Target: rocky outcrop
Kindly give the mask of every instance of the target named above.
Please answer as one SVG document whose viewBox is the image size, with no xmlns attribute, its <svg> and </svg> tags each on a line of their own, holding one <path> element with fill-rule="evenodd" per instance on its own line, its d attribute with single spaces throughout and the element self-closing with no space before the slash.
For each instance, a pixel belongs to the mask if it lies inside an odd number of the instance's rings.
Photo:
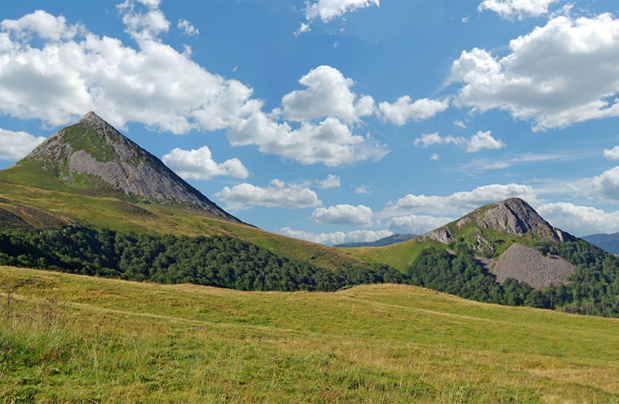
<svg viewBox="0 0 619 404">
<path fill-rule="evenodd" d="M 565 241 L 571 236 L 553 227 L 540 216 L 531 206 L 521 199 L 517 198 L 512 198 L 494 204 L 482 213 L 481 209 L 478 215 L 477 222 L 480 228 L 484 228 L 491 229 L 503 234 L 520 236 L 529 233 L 540 239 L 546 240 Z"/>
<path fill-rule="evenodd" d="M 543 289 L 551 285 L 557 285 L 561 283 L 567 283 L 567 278 L 574 272 L 574 266 L 567 261 L 557 256 L 551 256 L 545 257 L 535 250 L 517 243 L 514 243 L 499 257 L 493 270 L 498 282 L 502 284 L 509 278 L 513 278 L 519 281 L 528 283 L 532 287 L 538 290 Z"/>
<path fill-rule="evenodd" d="M 201 210 L 234 222 L 241 222 L 236 218 L 229 214 L 215 204 L 165 166 L 158 158 L 152 155 L 127 138 L 91 111 L 77 123 L 54 133 L 50 138 L 38 147 L 26 158 L 52 164 L 56 168 L 62 180 L 70 184 L 76 182 L 80 174 L 94 177 L 113 189 L 133 200 L 147 201 L 152 203 L 180 205 Z"/>
<path fill-rule="evenodd" d="M 528 235 L 537 240 L 550 241 L 559 241 L 564 242 L 576 239 L 569 234 L 553 227 L 546 221 L 527 203 L 523 200 L 518 198 L 513 198 L 482 207 L 450 224 L 431 231 L 421 236 L 421 240 L 431 239 L 446 244 L 453 242 L 455 237 L 460 237 L 460 231 L 466 227 L 471 225 L 476 227 L 473 232 L 466 232 L 470 235 L 467 240 L 478 254 L 492 254 L 495 248 L 487 238 L 484 230 L 491 230 L 504 235 L 514 235 L 520 237 Z"/>
</svg>

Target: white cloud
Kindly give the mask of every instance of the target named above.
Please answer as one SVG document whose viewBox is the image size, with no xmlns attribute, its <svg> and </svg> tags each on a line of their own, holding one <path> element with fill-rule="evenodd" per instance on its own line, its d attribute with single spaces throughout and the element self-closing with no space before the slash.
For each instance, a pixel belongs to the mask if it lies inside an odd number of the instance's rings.
<svg viewBox="0 0 619 404">
<path fill-rule="evenodd" d="M 449 214 L 458 215 L 466 213 L 483 205 L 514 197 L 523 199 L 530 203 L 536 202 L 536 195 L 534 190 L 531 186 L 512 183 L 505 185 L 494 184 L 481 186 L 470 191 L 457 192 L 447 196 L 436 196 L 416 195 L 410 194 L 389 205 L 384 212 L 381 212 L 381 216 L 392 216 L 403 213 L 420 213 Z"/>
<path fill-rule="evenodd" d="M 341 180 L 339 176 L 331 174 L 329 174 L 325 180 L 321 180 L 317 181 L 318 183 L 318 187 L 322 189 L 327 189 L 340 187 L 341 185 Z"/>
<path fill-rule="evenodd" d="M 619 90 L 619 22 L 610 13 L 589 18 L 573 18 L 563 15 L 552 18 L 545 26 L 536 28 L 532 32 L 511 41 L 509 46 L 510 52 L 507 56 L 499 58 L 488 51 L 476 48 L 465 52 L 453 63 L 451 81 L 465 83 L 459 90 L 455 104 L 483 112 L 492 109 L 507 110 L 515 119 L 532 120 L 534 130 L 565 127 L 580 122 L 619 115 L 619 105 L 614 98 Z"/>
<path fill-rule="evenodd" d="M 600 175 L 593 178 L 592 183 L 593 191 L 598 196 L 606 200 L 617 202 L 619 202 L 619 166 L 618 166 L 604 172 Z"/>
<path fill-rule="evenodd" d="M 27 41 L 31 39 L 32 34 L 36 34 L 41 39 L 45 41 L 53 41 L 70 40 L 83 30 L 82 26 L 78 24 L 68 26 L 66 20 L 63 16 L 55 17 L 42 10 L 36 10 L 34 13 L 26 15 L 18 20 L 5 20 L 0 23 L 0 27 L 3 31 L 13 35 L 19 39 Z"/>
<path fill-rule="evenodd" d="M 138 50 L 124 46 L 121 41 L 108 37 L 102 37 L 86 32 L 81 36 L 75 36 L 76 28 L 66 24 L 64 17 L 55 17 L 42 11 L 27 15 L 13 24 L 8 20 L 3 21 L 0 45 L 0 112 L 22 119 L 40 119 L 53 126 L 68 124 L 92 109 L 116 127 L 124 129 L 127 122 L 139 122 L 153 129 L 182 134 L 194 129 L 214 130 L 227 128 L 241 116 L 260 110 L 262 102 L 250 99 L 253 90 L 234 80 L 227 80 L 220 76 L 210 73 L 183 54 L 152 37 L 163 28 L 132 9 L 138 6 L 132 3 L 123 12 L 128 25 L 138 40 Z M 35 33 L 34 26 L 21 22 L 30 19 L 56 21 L 53 29 L 46 29 L 45 40 L 21 44 L 20 39 L 27 33 Z M 14 26 L 20 26 L 23 31 L 16 32 Z M 149 9 L 147 14 L 158 10 Z"/>
<path fill-rule="evenodd" d="M 537 208 L 538 213 L 554 226 L 570 233 L 581 236 L 599 233 L 610 233 L 619 232 L 619 211 L 609 213 L 599 209 L 591 207 L 575 205 L 571 203 L 548 203 Z"/>
<path fill-rule="evenodd" d="M 324 208 L 325 207 L 318 208 L 314 211 L 310 218 L 317 223 L 326 224 L 340 224 L 352 226 L 364 226 L 368 227 L 373 225 L 373 212 L 371 208 L 363 205 L 354 206 L 347 204 L 342 204 Z"/>
<path fill-rule="evenodd" d="M 465 147 L 466 152 L 471 153 L 479 151 L 483 149 L 499 149 L 505 147 L 505 143 L 492 137 L 490 131 L 485 132 L 479 131 L 478 133 L 472 136 L 470 140 L 463 137 L 456 137 L 452 136 L 442 137 L 436 132 L 429 134 L 422 134 L 421 137 L 415 139 L 413 143 L 416 146 L 427 147 L 438 144 L 453 144 L 457 146 Z"/>
<path fill-rule="evenodd" d="M 468 173 L 475 174 L 483 171 L 505 169 L 513 166 L 531 163 L 535 163 L 549 161 L 564 162 L 577 160 L 587 156 L 584 154 L 571 154 L 562 153 L 548 154 L 550 153 L 543 154 L 528 153 L 509 158 L 502 157 L 499 159 L 482 159 L 474 160 L 468 163 L 461 165 L 460 171 Z"/>
<path fill-rule="evenodd" d="M 0 112 L 21 119 L 39 119 L 53 126 L 68 124 L 92 109 L 117 128 L 125 131 L 127 122 L 139 122 L 154 130 L 183 134 L 192 130 L 211 131 L 225 129 L 232 145 L 256 145 L 262 153 L 273 154 L 305 164 L 323 164 L 331 166 L 381 158 L 388 152 L 368 136 L 364 137 L 352 133 L 360 118 L 372 114 L 375 108 L 373 99 L 367 96 L 359 98 L 349 90 L 353 82 L 331 67 L 321 66 L 307 74 L 299 81 L 308 88 L 287 94 L 282 101 L 284 115 L 298 123 L 294 127 L 278 118 L 283 111 L 276 109 L 271 113 L 262 112 L 264 102 L 252 98 L 253 90 L 237 80 L 230 80 L 211 73 L 190 59 L 191 50 L 180 53 L 160 40 L 157 35 L 168 30 L 169 23 L 159 9 L 157 1 L 144 1 L 148 9 L 140 11 L 140 4 L 128 0 L 119 7 L 128 31 L 137 42 L 137 50 L 111 37 L 101 37 L 67 24 L 64 17 L 56 17 L 42 11 L 26 16 L 19 20 L 5 20 L 0 25 Z M 21 43 L 37 32 L 43 41 Z M 49 21 L 40 26 L 32 21 Z"/>
<path fill-rule="evenodd" d="M 383 116 L 384 120 L 395 124 L 401 126 L 412 120 L 417 121 L 429 119 L 448 108 L 450 103 L 449 99 L 441 101 L 424 98 L 412 102 L 411 97 L 406 95 L 399 98 L 395 103 L 391 104 L 387 102 L 380 102 L 379 109 Z"/>
<path fill-rule="evenodd" d="M 356 11 L 357 9 L 369 7 L 372 5 L 380 6 L 380 0 L 318 0 L 317 2 L 311 3 L 307 2 L 306 15 L 307 20 L 311 21 L 319 17 L 324 24 L 336 18 L 340 17 L 346 13 Z"/>
<path fill-rule="evenodd" d="M 388 228 L 394 233 L 422 235 L 427 232 L 442 226 L 454 220 L 454 219 L 446 217 L 438 217 L 422 215 L 418 215 L 410 214 L 412 215 L 394 217 L 389 223 Z"/>
<path fill-rule="evenodd" d="M 338 70 L 332 67 L 323 65 L 312 70 L 300 79 L 299 83 L 308 89 L 294 91 L 282 97 L 283 114 L 287 120 L 301 122 L 310 121 L 316 119 L 321 119 L 328 116 L 337 118 L 345 122 L 352 122 L 357 121 L 364 116 L 372 115 L 374 111 L 374 100 L 369 96 L 361 97 L 358 101 L 356 95 L 349 90 L 354 83 L 352 79 L 347 78 Z"/>
<path fill-rule="evenodd" d="M 230 187 L 226 186 L 222 191 L 218 192 L 215 196 L 226 203 L 228 209 L 233 210 L 247 209 L 251 206 L 259 206 L 273 208 L 302 209 L 303 208 L 318 207 L 322 204 L 315 192 L 308 188 L 300 185 L 292 184 L 287 185 L 281 180 L 273 179 L 268 187 L 264 188 L 250 184 L 244 183 Z"/>
<path fill-rule="evenodd" d="M 170 23 L 166 18 L 163 12 L 158 9 L 159 1 L 146 1 L 138 0 L 138 2 L 148 7 L 148 10 L 144 13 L 136 11 L 135 3 L 130 0 L 126 0 L 125 2 L 117 6 L 119 10 L 123 15 L 123 22 L 126 26 L 125 31 L 133 37 L 137 42 L 146 42 L 156 40 L 161 34 L 169 31 Z"/>
<path fill-rule="evenodd" d="M 0 160 L 18 160 L 24 157 L 32 151 L 36 147 L 47 138 L 42 137 L 35 137 L 25 132 L 16 132 L 4 129 L 0 129 Z"/>
<path fill-rule="evenodd" d="M 295 37 L 297 37 L 304 33 L 309 32 L 311 31 L 311 27 L 310 24 L 306 23 L 302 23 L 299 27 L 294 33 Z"/>
<path fill-rule="evenodd" d="M 457 120 L 459 121 L 454 121 L 453 125 L 461 128 L 466 130 L 467 126 L 463 121 L 461 121 Z"/>
<path fill-rule="evenodd" d="M 616 161 L 619 160 L 619 146 L 615 146 L 613 149 L 606 149 L 604 150 L 603 157 L 607 159 L 612 161 Z"/>
<path fill-rule="evenodd" d="M 420 138 L 416 138 L 413 143 L 416 146 L 427 147 L 438 144 L 454 144 L 458 146 L 464 145 L 468 142 L 465 138 L 461 137 L 452 137 L 454 136 L 441 137 L 438 132 L 436 132 L 429 134 L 422 134 Z"/>
<path fill-rule="evenodd" d="M 479 6 L 479 11 L 488 10 L 494 11 L 502 17 L 502 18 L 509 19 L 516 17 L 521 20 L 525 17 L 538 17 L 548 13 L 548 9 L 551 4 L 560 1 L 558 0 L 484 0 Z"/>
<path fill-rule="evenodd" d="M 357 194 L 368 194 L 372 193 L 372 192 L 369 186 L 363 185 L 360 186 L 355 188 L 354 193 Z"/>
<path fill-rule="evenodd" d="M 206 146 L 196 150 L 185 150 L 178 148 L 173 149 L 169 154 L 163 156 L 162 160 L 167 165 L 181 177 L 185 179 L 208 180 L 216 176 L 228 176 L 236 178 L 246 178 L 250 175 L 248 171 L 239 159 L 235 158 L 227 160 L 222 163 L 218 163 L 213 160 L 211 150 Z"/>
<path fill-rule="evenodd" d="M 317 234 L 309 232 L 294 230 L 288 227 L 280 228 L 280 233 L 291 237 L 328 245 L 332 245 L 353 242 L 372 242 L 392 235 L 393 233 L 388 230 L 380 230 L 376 231 L 370 230 L 357 230 L 349 232 L 343 232 L 323 233 Z"/>
<path fill-rule="evenodd" d="M 233 146 L 256 145 L 261 152 L 276 155 L 295 160 L 305 165 L 321 163 L 330 167 L 366 160 L 380 160 L 387 152 L 376 144 L 358 135 L 353 135 L 349 127 L 337 119 L 330 117 L 317 124 L 309 123 L 302 123 L 298 129 L 293 130 L 287 122 L 281 123 L 276 122 L 264 113 L 256 113 L 234 125 L 227 135 Z"/>
<path fill-rule="evenodd" d="M 432 160 L 439 160 L 439 155 L 435 153 L 429 158 Z"/>
<path fill-rule="evenodd" d="M 177 24 L 177 28 L 183 32 L 185 34 L 189 36 L 194 36 L 199 35 L 199 30 L 194 27 L 188 20 L 182 19 L 180 20 L 179 20 Z"/>
<path fill-rule="evenodd" d="M 491 131 L 484 132 L 480 131 L 473 136 L 468 143 L 466 149 L 467 152 L 476 152 L 483 149 L 500 149 L 506 146 L 503 141 L 494 139 L 491 135 Z"/>
</svg>

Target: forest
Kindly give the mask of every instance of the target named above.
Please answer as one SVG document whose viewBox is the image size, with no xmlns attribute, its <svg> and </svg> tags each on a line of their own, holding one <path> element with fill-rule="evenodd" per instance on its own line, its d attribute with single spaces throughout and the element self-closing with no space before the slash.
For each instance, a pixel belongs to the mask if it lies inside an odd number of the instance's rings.
<svg viewBox="0 0 619 404">
<path fill-rule="evenodd" d="M 619 318 L 619 259 L 581 240 L 564 243 L 539 242 L 535 247 L 543 255 L 558 255 L 575 265 L 574 273 L 566 285 L 552 286 L 540 291 L 514 279 L 507 279 L 501 286 L 494 276 L 477 261 L 472 249 L 465 243 L 453 243 L 449 250 L 426 247 L 404 273 L 384 265 L 374 265 L 370 267 L 350 266 L 334 270 L 319 267 L 308 262 L 291 260 L 239 239 L 223 235 L 197 237 L 127 233 L 73 226 L 58 230 L 35 232 L 0 232 L 0 265 L 18 266 L 121 279 L 165 283 L 186 283 L 242 290 L 277 291 L 334 291 L 354 285 L 378 283 L 403 283 L 425 287 L 482 302 L 562 310 L 566 312 Z"/>
</svg>

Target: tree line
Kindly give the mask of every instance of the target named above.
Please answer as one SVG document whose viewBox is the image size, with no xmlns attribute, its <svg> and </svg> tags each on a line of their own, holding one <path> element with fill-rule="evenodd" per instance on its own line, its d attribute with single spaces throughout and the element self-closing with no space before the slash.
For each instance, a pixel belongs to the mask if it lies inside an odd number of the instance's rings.
<svg viewBox="0 0 619 404">
<path fill-rule="evenodd" d="M 612 317 L 619 317 L 619 258 L 581 240 L 564 243 L 539 242 L 535 247 L 543 255 L 557 255 L 576 265 L 567 285 L 552 286 L 538 292 L 526 283 L 510 279 L 499 285 L 494 275 L 478 262 L 472 249 L 464 242 L 451 244 L 450 250 L 426 247 L 403 273 L 382 264 L 369 267 L 350 266 L 333 270 L 322 268 L 308 262 L 288 259 L 240 239 L 223 235 L 190 237 L 186 236 L 138 234 L 73 226 L 62 229 L 38 232 L 0 232 L 0 265 L 6 265 L 55 270 L 71 273 L 159 283 L 187 283 L 243 290 L 284 291 L 334 291 L 348 286 L 377 283 L 403 283 L 425 287 L 482 302 L 563 310 L 567 312 Z"/>
</svg>

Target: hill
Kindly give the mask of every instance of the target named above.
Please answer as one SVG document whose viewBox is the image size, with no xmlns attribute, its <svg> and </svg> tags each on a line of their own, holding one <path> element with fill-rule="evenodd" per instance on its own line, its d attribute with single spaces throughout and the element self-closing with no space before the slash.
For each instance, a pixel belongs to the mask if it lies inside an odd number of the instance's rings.
<svg viewBox="0 0 619 404">
<path fill-rule="evenodd" d="M 407 241 L 417 236 L 413 234 L 395 234 L 390 236 L 377 240 L 373 242 L 356 242 L 337 244 L 333 247 L 349 248 L 370 247 L 382 247 Z"/>
<path fill-rule="evenodd" d="M 619 372 L 619 324 L 617 320 L 571 315 L 551 311 L 483 304 L 412 286 L 396 285 L 363 286 L 332 293 L 310 293 L 246 292 L 189 285 L 162 285 L 121 281 L 5 267 L 0 267 L 0 281 L 4 292 L 15 286 L 9 307 L 3 302 L 0 347 L 3 376 L 0 380 L 0 397 L 8 402 L 312 402 L 560 402 L 564 403 L 611 402 L 619 400 L 619 386 L 616 376 Z"/>
<path fill-rule="evenodd" d="M 615 233 L 611 234 L 598 234 L 581 237 L 584 240 L 604 250 L 613 254 L 619 255 L 619 233 Z"/>
<path fill-rule="evenodd" d="M 171 234 L 179 236 L 229 235 L 257 245 L 283 257 L 311 262 L 319 266 L 332 269 L 353 265 L 368 266 L 365 262 L 333 248 L 266 232 L 246 224 L 223 210 L 172 172 L 158 159 L 125 137 L 95 114 L 91 112 L 75 124 L 57 131 L 26 157 L 10 168 L 0 172 L 0 224 L 4 231 L 58 230 L 68 226 L 83 226 L 89 228 L 157 235 Z"/>
</svg>

